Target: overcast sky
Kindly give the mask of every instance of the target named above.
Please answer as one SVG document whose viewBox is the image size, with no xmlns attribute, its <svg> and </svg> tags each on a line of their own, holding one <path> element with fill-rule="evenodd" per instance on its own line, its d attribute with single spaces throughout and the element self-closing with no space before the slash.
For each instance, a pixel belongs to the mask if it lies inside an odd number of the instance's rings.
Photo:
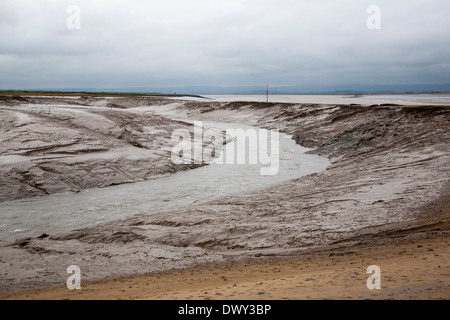
<svg viewBox="0 0 450 320">
<path fill-rule="evenodd" d="M 88 88 L 207 85 L 224 86 L 270 85 L 336 84 L 450 83 L 450 0 L 319 0 L 169 0 L 161 1 L 127 0 L 54 1 L 46 0 L 0 0 L 0 88 Z M 378 5 L 381 10 L 381 30 L 367 29 L 368 5 Z M 66 22 L 72 15 L 66 11 L 69 5 L 76 5 L 81 9 L 80 29 L 69 29 Z"/>
</svg>

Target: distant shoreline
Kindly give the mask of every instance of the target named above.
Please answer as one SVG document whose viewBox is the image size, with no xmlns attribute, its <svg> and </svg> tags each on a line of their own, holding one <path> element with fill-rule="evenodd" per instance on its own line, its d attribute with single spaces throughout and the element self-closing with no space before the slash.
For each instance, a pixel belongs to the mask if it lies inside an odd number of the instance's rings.
<svg viewBox="0 0 450 320">
<path fill-rule="evenodd" d="M 59 96 L 63 95 L 74 96 L 92 96 L 105 97 L 112 96 L 137 97 L 141 96 L 148 97 L 183 97 L 206 98 L 203 96 L 266 96 L 266 93 L 255 94 L 257 93 L 229 93 L 225 94 L 221 93 L 213 94 L 209 93 L 205 94 L 168 94 L 164 93 L 126 92 L 100 92 L 78 91 L 51 91 L 29 90 L 0 90 L 0 95 L 22 95 L 26 96 L 33 95 L 40 95 Z M 397 96 L 418 95 L 445 95 L 450 94 L 450 92 L 408 92 L 396 93 L 388 92 L 366 93 L 359 93 L 348 91 L 350 92 L 334 93 L 287 93 L 269 92 L 269 96 L 335 96 L 350 95 L 355 97 L 393 95 Z"/>
<path fill-rule="evenodd" d="M 450 106 L 450 93 L 402 93 L 382 94 L 380 93 L 356 94 L 273 94 L 269 93 L 268 102 L 280 104 L 286 103 L 295 104 L 340 104 L 370 106 L 398 106 L 402 105 L 417 106 Z M 20 99 L 21 98 L 44 98 L 48 97 L 55 98 L 117 98 L 128 98 L 182 100 L 220 102 L 267 102 L 266 94 L 206 94 L 202 95 L 196 94 L 178 94 L 119 92 L 55 91 L 22 91 L 18 90 L 0 91 L 0 97 Z"/>
<path fill-rule="evenodd" d="M 205 98 L 199 95 L 185 94 L 173 94 L 151 93 L 144 93 L 122 92 L 88 92 L 68 91 L 70 92 L 62 91 L 22 91 L 8 90 L 6 91 L 0 91 L 0 96 L 5 95 L 9 96 L 11 95 L 28 96 L 32 95 L 45 96 L 63 96 L 61 95 L 70 96 L 74 96 L 105 97 L 115 96 L 120 97 L 165 97 L 163 98 L 172 97 L 184 97 Z"/>
</svg>

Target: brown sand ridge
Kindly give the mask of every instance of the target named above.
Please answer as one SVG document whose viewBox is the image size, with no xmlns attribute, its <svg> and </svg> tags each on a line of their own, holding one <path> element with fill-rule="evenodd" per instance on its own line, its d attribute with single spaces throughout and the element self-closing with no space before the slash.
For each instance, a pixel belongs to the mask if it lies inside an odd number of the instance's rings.
<svg viewBox="0 0 450 320">
<path fill-rule="evenodd" d="M 383 298 L 449 298 L 449 216 L 450 110 L 446 107 L 365 106 L 246 103 L 175 102 L 161 101 L 149 98 L 125 98 L 113 100 L 116 108 L 123 108 L 124 113 L 156 117 L 170 126 L 170 119 L 182 114 L 192 119 L 239 123 L 280 130 L 293 135 L 299 144 L 316 149 L 314 153 L 328 157 L 332 164 L 326 171 L 276 185 L 265 189 L 196 204 L 166 212 L 152 212 L 63 234 L 56 234 L 44 239 L 34 239 L 3 245 L 0 260 L 0 286 L 5 298 L 71 298 L 208 299 Z M 74 264 L 79 265 L 83 272 L 83 290 L 72 293 L 61 287 L 67 278 L 66 267 Z M 382 290 L 374 292 L 365 287 L 367 266 L 380 265 L 382 273 Z M 10 107 L 0 109 L 12 119 L 30 120 L 23 117 L 13 117 L 12 112 L 27 113 L 9 101 Z M 7 185 L 19 182 L 34 187 L 15 177 L 20 173 L 9 167 Z M 17 125 L 10 125 L 3 135 L 29 134 Z M 39 177 L 40 187 L 56 173 L 43 170 Z M 89 106 L 100 105 L 106 101 L 100 99 L 84 102 Z M 0 162 L 11 156 L 9 147 L 1 154 Z M 35 181 L 35 171 L 29 169 L 26 181 Z M 101 179 L 106 186 L 113 176 L 106 172 Z M 148 164 L 139 162 L 132 164 L 138 171 Z M 108 110 L 93 110 L 88 113 L 101 113 L 102 118 Z M 20 157 L 42 156 L 38 151 Z M 129 132 L 136 135 L 142 123 Z M 110 130 L 102 135 L 114 136 L 114 130 Z M 72 119 L 60 119 L 65 125 Z M 68 142 L 64 148 L 77 146 Z M 39 290 L 50 285 L 57 288 Z M 168 143 L 162 137 L 158 144 Z M 87 151 L 88 156 L 99 150 Z M 63 109 L 59 118 L 67 112 Z"/>
</svg>

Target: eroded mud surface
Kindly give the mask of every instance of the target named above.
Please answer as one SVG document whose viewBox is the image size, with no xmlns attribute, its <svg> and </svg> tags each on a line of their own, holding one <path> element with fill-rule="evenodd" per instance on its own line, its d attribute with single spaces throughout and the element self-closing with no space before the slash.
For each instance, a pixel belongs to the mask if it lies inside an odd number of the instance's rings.
<svg viewBox="0 0 450 320">
<path fill-rule="evenodd" d="M 122 104 L 118 101 L 113 102 L 131 114 L 138 112 L 170 124 L 169 118 L 186 117 L 197 120 L 239 123 L 280 130 L 293 136 L 300 145 L 316 149 L 314 153 L 328 157 L 332 164 L 326 171 L 271 186 L 265 189 L 222 198 L 164 211 L 143 213 L 130 218 L 70 232 L 37 239 L 24 239 L 12 244 L 3 244 L 0 260 L 1 291 L 7 291 L 64 284 L 67 278 L 66 268 L 70 265 L 80 265 L 84 280 L 89 280 L 160 271 L 209 262 L 219 262 L 236 259 L 259 259 L 269 256 L 299 255 L 308 250 L 354 245 L 360 242 L 383 241 L 383 237 L 396 236 L 403 230 L 448 221 L 448 210 L 450 147 L 450 111 L 445 107 L 428 107 L 317 105 L 247 103 L 151 102 L 133 99 Z M 20 106 L 11 106 L 4 112 L 19 112 Z M 69 140 L 70 134 L 58 140 Z M 77 146 L 68 142 L 66 148 Z M 16 122 L 18 117 L 8 116 Z M 81 174 L 77 168 L 74 173 Z"/>
<path fill-rule="evenodd" d="M 189 165 L 176 166 L 170 161 L 171 135 L 175 129 L 184 128 L 191 130 L 190 126 L 155 114 L 136 112 L 130 108 L 149 103 L 158 103 L 158 100 L 139 100 L 86 98 L 74 99 L 40 98 L 4 98 L 0 102 L 0 135 L 2 142 L 0 148 L 0 201 L 72 191 L 75 192 L 86 189 L 143 181 L 194 167 Z"/>
</svg>

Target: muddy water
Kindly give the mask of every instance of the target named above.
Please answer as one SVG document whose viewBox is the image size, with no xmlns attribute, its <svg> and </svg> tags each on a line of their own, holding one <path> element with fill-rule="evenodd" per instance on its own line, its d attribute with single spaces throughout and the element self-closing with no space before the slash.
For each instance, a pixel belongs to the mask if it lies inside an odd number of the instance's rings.
<svg viewBox="0 0 450 320">
<path fill-rule="evenodd" d="M 179 172 L 170 176 L 149 181 L 122 185 L 99 189 L 86 190 L 79 193 L 71 193 L 57 194 L 43 197 L 10 201 L 0 203 L 0 241 L 11 242 L 24 237 L 36 237 L 44 233 L 51 235 L 91 226 L 104 222 L 125 218 L 139 213 L 165 209 L 209 200 L 226 195 L 237 194 L 247 191 L 254 190 L 285 181 L 325 170 L 330 164 L 328 160 L 319 156 L 306 154 L 309 149 L 296 145 L 291 136 L 280 134 L 280 161 L 278 174 L 267 176 L 261 175 L 260 169 L 262 165 L 223 165 L 215 164 L 184 172 Z M 252 127 L 237 126 L 231 124 L 207 123 L 203 122 L 204 127 L 213 127 L 222 130 L 237 128 L 248 129 Z"/>
</svg>

